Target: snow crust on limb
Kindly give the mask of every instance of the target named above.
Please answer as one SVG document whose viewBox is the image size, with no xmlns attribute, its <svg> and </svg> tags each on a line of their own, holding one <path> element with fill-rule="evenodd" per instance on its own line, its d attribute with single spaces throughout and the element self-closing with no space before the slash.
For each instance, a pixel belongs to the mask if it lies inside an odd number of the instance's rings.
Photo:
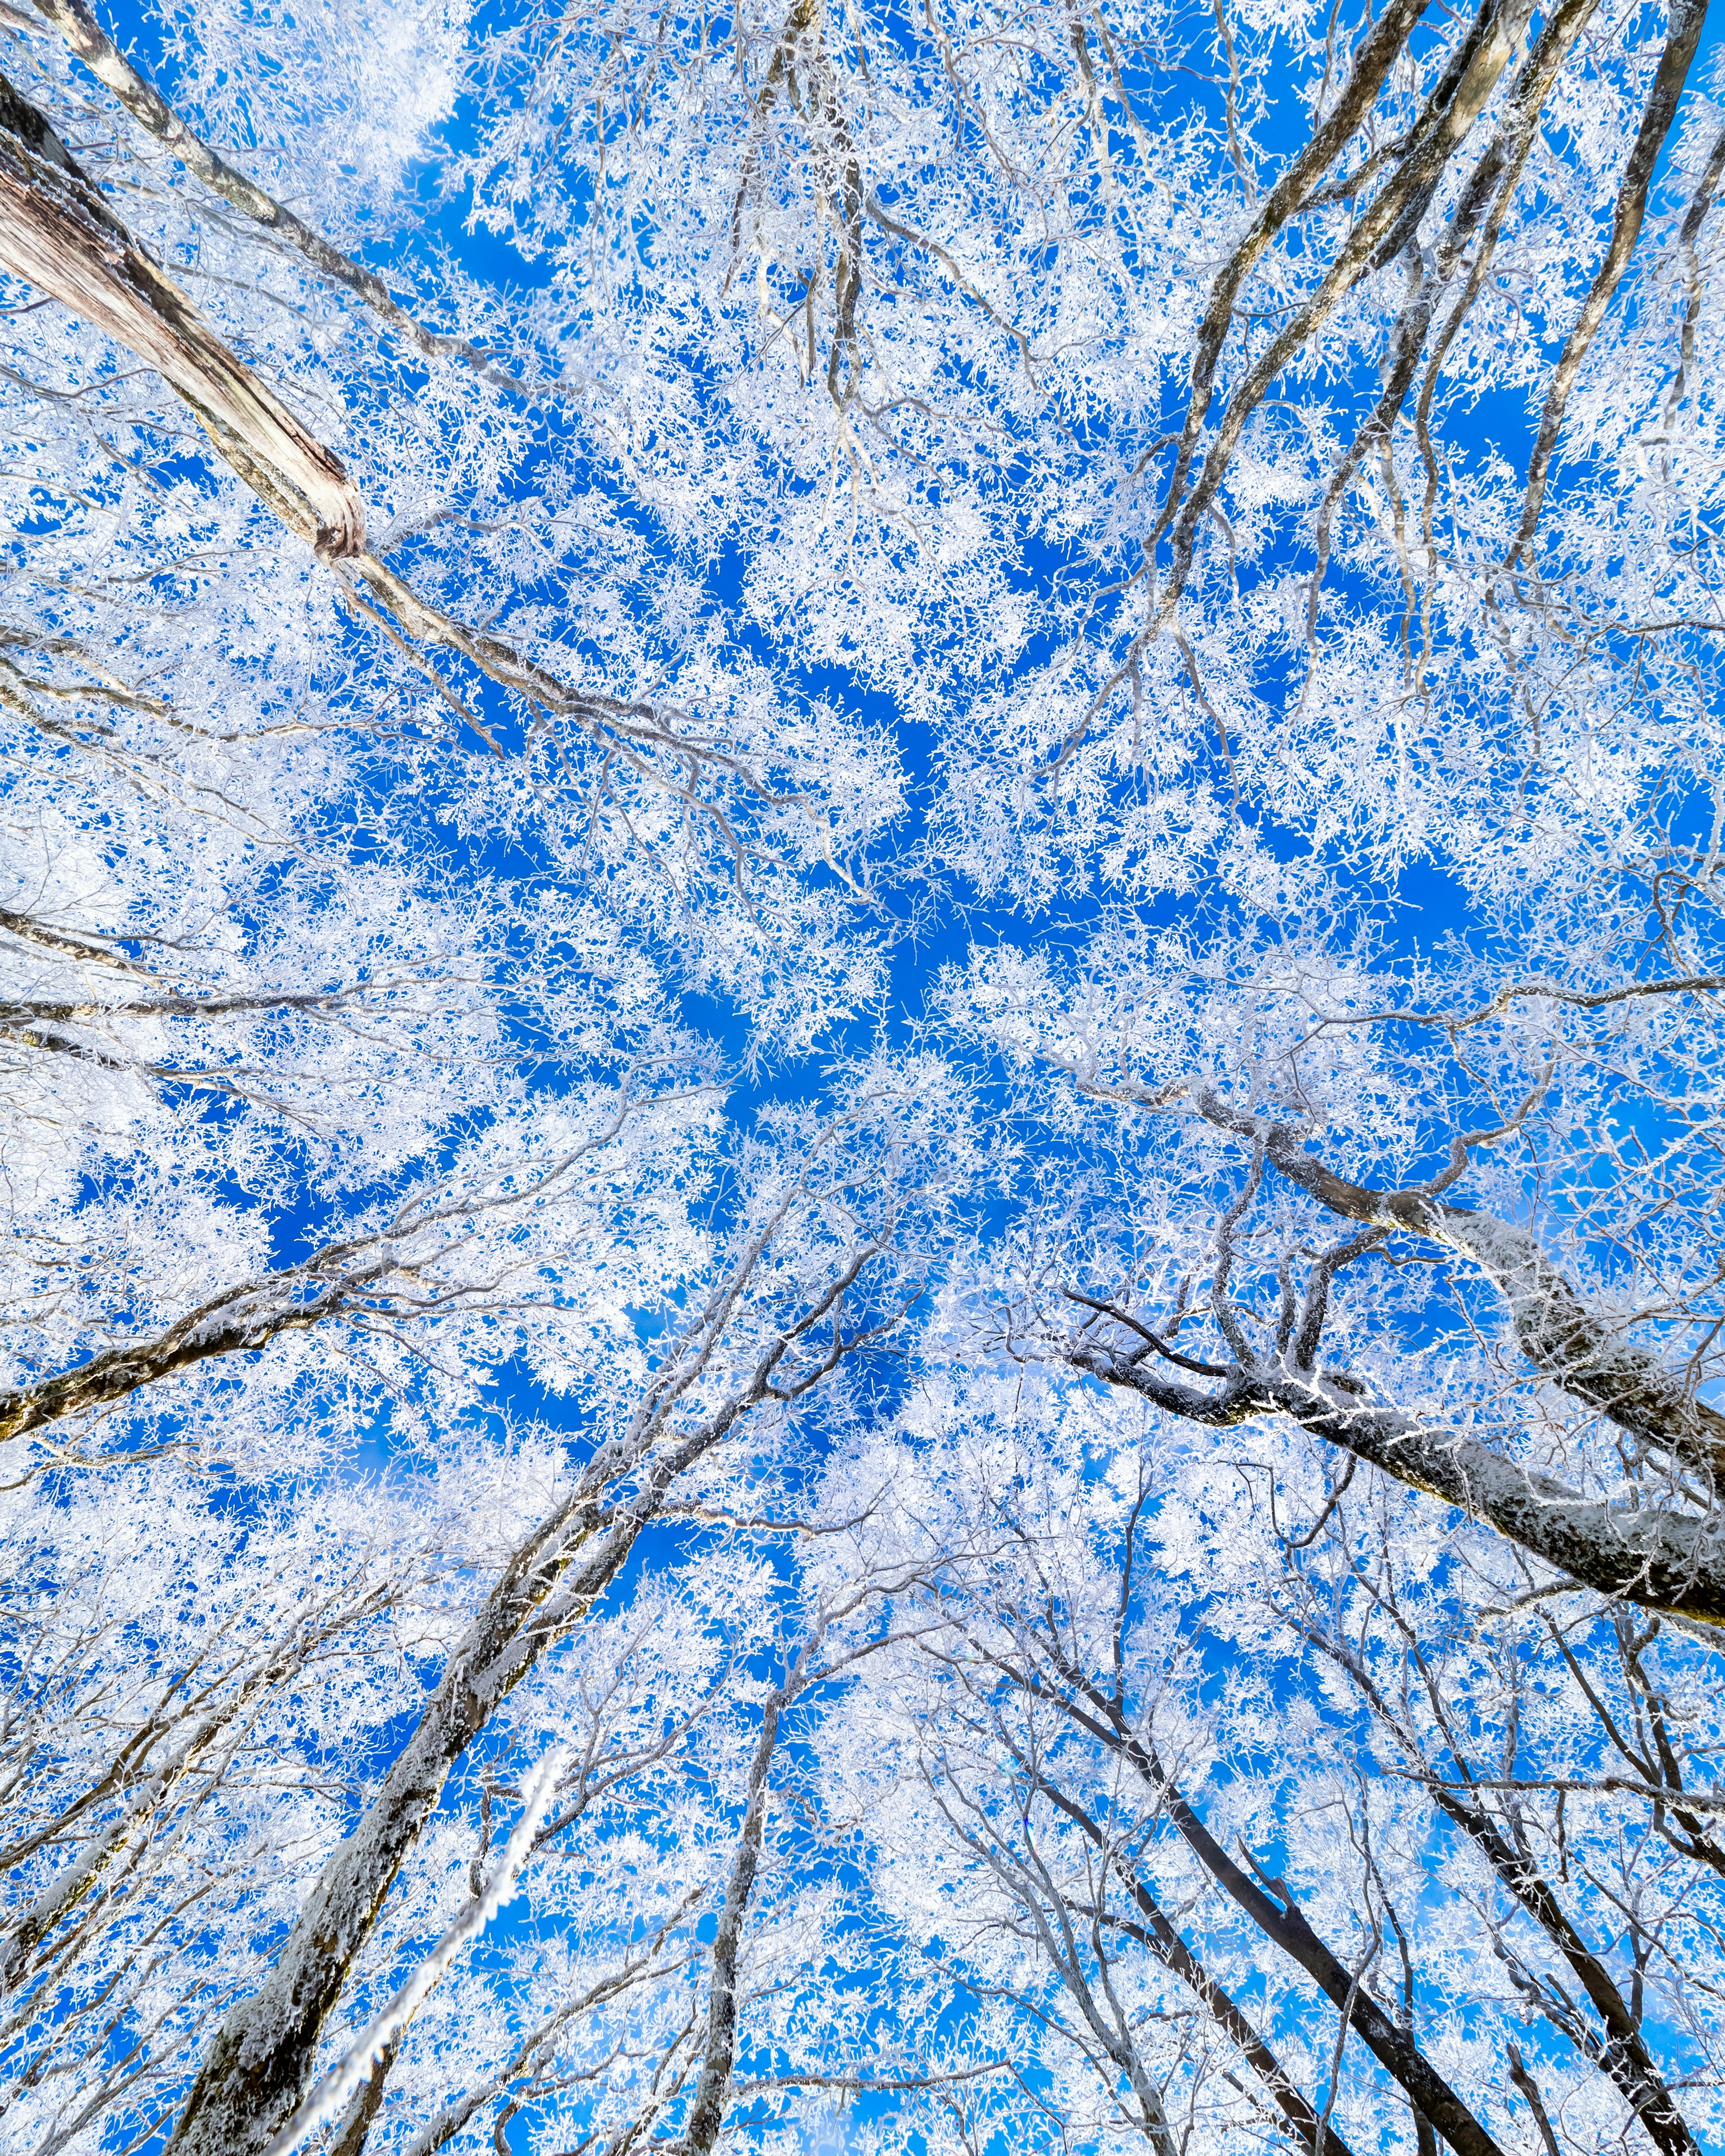
<svg viewBox="0 0 1725 2156">
<path fill-rule="evenodd" d="M 464 2148 L 1018 2152 L 1690 2156 L 1725 2135 L 1721 2046 L 1721 882 L 1719 79 L 1699 6 L 1487 0 L 1460 13 L 1133 0 L 744 7 L 213 7 L 114 21 L 82 0 L 3 5 L 13 251 L 0 271 L 0 2094 L 8 2148 L 265 2149 L 286 2130 L 331 2156 Z M 454 1958 L 509 1875 L 519 1897 Z"/>
<path fill-rule="evenodd" d="M 363 508 L 337 457 L 312 437 L 212 332 L 182 294 L 146 259 L 40 115 L 0 77 L 0 207 L 3 207 L 0 266 L 58 300 L 154 366 L 193 408 L 220 454 L 296 533 L 331 557 L 357 553 L 365 546 Z"/>
</svg>

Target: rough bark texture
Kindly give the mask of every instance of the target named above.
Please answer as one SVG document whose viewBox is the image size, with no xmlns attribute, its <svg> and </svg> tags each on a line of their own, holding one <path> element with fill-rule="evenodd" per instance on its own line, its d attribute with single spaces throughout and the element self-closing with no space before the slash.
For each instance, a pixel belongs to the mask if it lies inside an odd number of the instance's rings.
<svg viewBox="0 0 1725 2156">
<path fill-rule="evenodd" d="M 768 1776 L 776 1744 L 780 1713 L 793 1687 L 788 1684 L 770 1695 L 764 1706 L 762 1728 L 749 1774 L 745 1814 L 713 1943 L 706 2047 L 685 2129 L 687 2156 L 708 2156 L 716 2144 L 729 2101 L 735 2058 L 737 2018 L 736 1989 L 740 1944 L 762 1847 Z"/>
<path fill-rule="evenodd" d="M 1522 517 L 1507 560 L 1512 563 L 1525 556 L 1540 517 L 1550 465 L 1570 393 L 1639 239 L 1654 171 L 1671 126 L 1706 21 L 1707 0 L 1674 0 L 1669 16 L 1669 34 L 1620 191 L 1607 253 L 1550 382 L 1530 464 Z"/>
<path fill-rule="evenodd" d="M 35 0 L 39 12 L 57 30 L 69 49 L 116 97 L 136 121 L 166 145 L 187 169 L 240 212 L 293 247 L 318 273 L 350 289 L 429 357 L 459 357 L 485 378 L 522 395 L 534 393 L 491 362 L 489 355 L 464 337 L 428 331 L 394 300 L 381 277 L 340 250 L 209 146 L 172 110 L 154 85 L 115 47 L 84 0 Z"/>
<path fill-rule="evenodd" d="M 1711 1521 L 1584 1497 L 1548 1473 L 1517 1465 L 1472 1437 L 1425 1424 L 1373 1402 L 1342 1373 L 1305 1373 L 1265 1365 L 1236 1375 L 1214 1394 L 1161 1379 L 1130 1357 L 1087 1346 L 1070 1352 L 1071 1363 L 1106 1383 L 1135 1391 L 1166 1411 L 1212 1427 L 1228 1427 L 1266 1413 L 1286 1414 L 1319 1438 L 1482 1520 L 1527 1550 L 1596 1590 L 1710 1625 L 1725 1625 L 1725 1529 Z"/>
<path fill-rule="evenodd" d="M 544 1647 L 604 1591 L 663 1491 L 655 1477 L 644 1497 L 608 1524 L 600 1522 L 599 1488 L 584 1488 L 515 1558 L 448 1661 L 435 1693 L 360 1825 L 331 1858 L 271 1974 L 259 1991 L 233 2010 L 213 2041 L 177 2128 L 172 2145 L 187 2156 L 248 2156 L 262 2150 L 303 2097 L 321 2030 L 402 1862 L 437 1808 L 449 1771 L 502 1699 L 532 1666 Z"/>
<path fill-rule="evenodd" d="M 219 454 L 279 517 L 325 557 L 340 557 L 363 552 L 366 530 L 360 498 L 336 456 L 311 435 L 213 331 L 186 295 L 149 262 L 39 114 L 0 76 L 0 267 L 54 298 L 147 362 L 194 412 Z"/>
<path fill-rule="evenodd" d="M 1117 1347 L 1091 1337 L 1067 1345 L 1066 1360 L 1106 1383 L 1134 1390 L 1168 1412 L 1210 1427 L 1229 1427 L 1266 1412 L 1288 1415 L 1317 1437 L 1480 1518 L 1530 1553 L 1598 1591 L 1712 1625 L 1725 1625 L 1725 1513 L 1678 1512 L 1633 1498 L 1615 1503 L 1586 1497 L 1550 1473 L 1514 1462 L 1467 1434 L 1418 1421 L 1373 1399 L 1358 1379 L 1301 1358 L 1305 1329 L 1291 1354 L 1214 1368 L 1175 1353 L 1163 1343 Z M 1528 1231 L 1487 1214 L 1445 1204 L 1436 1189 L 1458 1176 L 1467 1160 L 1466 1142 L 1455 1141 L 1449 1174 L 1429 1188 L 1381 1193 L 1350 1182 L 1304 1151 L 1300 1134 L 1283 1125 L 1264 1125 L 1204 1092 L 1199 1105 L 1209 1120 L 1262 1144 L 1262 1158 L 1337 1215 L 1374 1227 L 1425 1236 L 1470 1259 L 1494 1284 L 1507 1304 L 1516 1337 L 1533 1368 L 1633 1436 L 1712 1481 L 1725 1482 L 1725 1416 L 1692 1397 L 1655 1358 L 1595 1317 Z M 1222 1381 L 1211 1391 L 1161 1373 L 1173 1364 Z"/>
<path fill-rule="evenodd" d="M 1568 1279 L 1547 1257 L 1534 1235 L 1494 1216 L 1447 1204 L 1421 1191 L 1378 1192 L 1350 1183 L 1304 1152 L 1295 1132 L 1275 1126 L 1266 1134 L 1266 1157 L 1278 1170 L 1340 1215 L 1390 1229 L 1425 1235 L 1471 1260 L 1493 1283 L 1505 1300 L 1518 1342 L 1535 1368 L 1636 1438 L 1707 1471 L 1725 1476 L 1725 1415 L 1692 1397 L 1648 1352 L 1627 1342 L 1589 1312 Z"/>
<path fill-rule="evenodd" d="M 691 1334 L 696 1348 L 670 1358 L 652 1383 L 630 1432 L 597 1453 L 566 1502 L 520 1546 L 448 1661 L 437 1688 L 359 1826 L 331 1855 L 264 1984 L 233 2008 L 211 2046 L 171 2140 L 177 2156 L 259 2156 L 305 2096 L 321 2033 L 403 1861 L 436 1810 L 449 1771 L 510 1691 L 604 1593 L 675 1482 L 768 1398 L 793 1399 L 850 1350 L 837 1342 L 814 1373 L 787 1390 L 774 1387 L 774 1374 L 793 1342 L 833 1312 L 880 1245 L 855 1250 L 821 1296 L 762 1355 L 749 1379 L 696 1429 L 679 1436 L 670 1427 L 670 1414 L 703 1370 L 769 1237 L 791 1205 L 794 1190 L 751 1243 Z"/>
<path fill-rule="evenodd" d="M 283 1332 L 305 1330 L 345 1310 L 394 1270 L 393 1260 L 380 1255 L 373 1263 L 344 1271 L 339 1280 L 321 1281 L 311 1269 L 303 1267 L 244 1284 L 212 1298 L 151 1338 L 102 1351 L 79 1367 L 23 1388 L 0 1392 L 0 1442 L 26 1435 L 63 1419 L 96 1410 L 200 1362 L 234 1353 L 259 1350 Z"/>
</svg>

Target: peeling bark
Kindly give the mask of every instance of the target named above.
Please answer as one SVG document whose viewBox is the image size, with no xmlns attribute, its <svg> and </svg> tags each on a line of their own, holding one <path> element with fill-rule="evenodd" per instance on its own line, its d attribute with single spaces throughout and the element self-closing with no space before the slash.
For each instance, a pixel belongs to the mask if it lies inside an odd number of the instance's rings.
<svg viewBox="0 0 1725 2156">
<path fill-rule="evenodd" d="M 427 330 L 393 298 L 382 278 L 335 247 L 287 208 L 230 164 L 193 132 L 104 32 L 85 0 L 34 0 L 39 12 L 58 31 L 67 47 L 115 96 L 137 122 L 165 144 L 184 167 L 236 209 L 292 246 L 318 273 L 352 290 L 429 357 L 458 357 L 488 381 L 530 399 L 539 393 L 497 367 L 488 354 L 464 337 Z"/>
<path fill-rule="evenodd" d="M 52 297 L 148 363 L 193 411 L 217 451 L 254 492 L 322 558 L 360 554 L 366 546 L 363 511 L 357 491 L 336 454 L 316 439 L 213 332 L 187 296 L 148 260 L 40 114 L 0 75 L 0 267 Z"/>
</svg>

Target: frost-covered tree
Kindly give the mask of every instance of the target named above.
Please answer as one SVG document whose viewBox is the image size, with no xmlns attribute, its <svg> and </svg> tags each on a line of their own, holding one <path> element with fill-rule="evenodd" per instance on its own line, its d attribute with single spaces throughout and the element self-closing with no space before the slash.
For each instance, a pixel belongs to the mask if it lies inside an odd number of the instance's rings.
<svg viewBox="0 0 1725 2156">
<path fill-rule="evenodd" d="M 1700 2151 L 1723 2133 L 1722 2073 L 1721 993 L 1725 980 L 1716 205 L 1725 121 L 1704 4 L 1167 5 L 403 6 L 99 13 L 84 0 L 0 0 L 2 1206 L 0 2104 L 8 2148 L 224 2152 L 999 2150 Z"/>
</svg>

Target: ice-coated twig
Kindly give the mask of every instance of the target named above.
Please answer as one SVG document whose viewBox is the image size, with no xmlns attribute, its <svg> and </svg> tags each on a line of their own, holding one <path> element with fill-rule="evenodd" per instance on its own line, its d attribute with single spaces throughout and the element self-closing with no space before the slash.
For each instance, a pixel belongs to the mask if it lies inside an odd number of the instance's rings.
<svg viewBox="0 0 1725 2156">
<path fill-rule="evenodd" d="M 269 2146 L 267 2156 L 295 2156 L 320 2127 L 337 2116 L 354 2089 L 392 2046 L 459 1952 L 482 1933 L 496 1913 L 513 1899 L 535 1836 L 550 1805 L 567 1757 L 567 1747 L 559 1743 L 548 1752 L 525 1793 L 525 1807 L 484 1893 L 468 1907 L 359 2039 L 322 2080 Z"/>
</svg>

